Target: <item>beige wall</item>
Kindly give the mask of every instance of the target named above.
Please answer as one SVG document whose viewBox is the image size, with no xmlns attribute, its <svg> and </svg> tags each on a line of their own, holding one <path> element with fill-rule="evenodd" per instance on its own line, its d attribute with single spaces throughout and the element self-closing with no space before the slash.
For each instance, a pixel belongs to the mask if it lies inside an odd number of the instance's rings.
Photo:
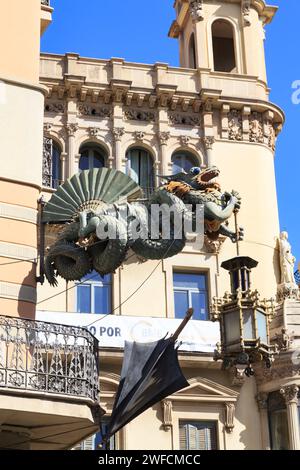
<svg viewBox="0 0 300 470">
<path fill-rule="evenodd" d="M 1 33 L 0 50 L 0 66 L 1 74 L 8 78 L 34 83 L 38 83 L 39 71 L 39 61 L 40 45 L 39 40 L 40 36 L 41 4 L 41 0 L 2 0 L 1 5 L 0 28 Z"/>
</svg>

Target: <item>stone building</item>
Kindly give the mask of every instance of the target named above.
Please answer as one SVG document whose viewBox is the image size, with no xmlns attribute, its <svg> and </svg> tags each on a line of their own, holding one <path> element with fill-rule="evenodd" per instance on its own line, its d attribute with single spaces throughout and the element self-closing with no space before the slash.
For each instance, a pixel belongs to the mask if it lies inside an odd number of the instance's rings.
<svg viewBox="0 0 300 470">
<path fill-rule="evenodd" d="M 10 70 L 11 62 L 7 57 L 7 76 L 24 80 L 13 94 L 21 93 L 25 104 L 8 103 L 3 115 L 8 128 L 18 105 L 18 121 L 14 123 L 14 135 L 17 127 L 23 153 L 33 160 L 24 162 L 19 149 L 4 166 L 1 162 L 1 261 L 33 259 L 4 269 L 0 282 L 0 303 L 7 315 L 89 327 L 99 340 L 101 406 L 109 417 L 120 378 L 124 340 L 157 339 L 175 328 L 187 307 L 194 306 L 195 316 L 191 328 L 187 329 L 179 355 L 181 365 L 190 386 L 153 407 L 123 429 L 110 444 L 118 449 L 300 449 L 299 412 L 300 365 L 297 356 L 297 342 L 299 337 L 298 290 L 280 285 L 279 223 L 274 166 L 276 140 L 284 122 L 283 111 L 269 100 L 264 51 L 265 25 L 271 22 L 277 9 L 260 0 L 175 0 L 175 18 L 168 35 L 179 41 L 180 67 L 172 67 L 165 63 L 150 65 L 127 62 L 119 57 L 106 60 L 81 57 L 76 54 L 41 54 L 39 79 L 37 73 L 37 54 L 32 59 L 35 67 L 28 67 L 29 51 L 24 48 L 24 71 Z M 211 322 L 210 304 L 229 290 L 229 276 L 220 264 L 236 255 L 236 246 L 224 238 L 213 241 L 206 238 L 203 247 L 191 243 L 176 257 L 157 262 L 140 260 L 133 254 L 113 276 L 95 277 L 77 285 L 60 281 L 57 288 L 36 283 L 38 240 L 36 234 L 37 202 L 41 195 L 47 201 L 62 182 L 83 169 L 107 167 L 128 173 L 143 189 L 146 198 L 160 183 L 159 175 L 168 175 L 197 166 L 204 168 L 214 165 L 220 169 L 220 182 L 223 188 L 236 189 L 243 197 L 238 223 L 245 228 L 245 239 L 240 248 L 243 254 L 260 262 L 252 275 L 253 286 L 265 298 L 278 297 L 275 316 L 271 324 L 271 336 L 281 350 L 270 370 L 259 363 L 255 365 L 255 376 L 247 377 L 237 366 L 224 370 L 221 362 L 214 361 L 215 344 L 219 341 L 219 324 Z M 80 448 L 97 447 L 100 438 L 97 434 L 80 444 L 84 436 L 79 435 L 53 447 L 64 448 L 77 443 Z M 50 21 L 51 8 L 42 1 L 43 25 Z M 30 119 L 25 93 L 33 93 Z M 55 234 L 48 230 L 45 241 L 49 243 Z M 2 141 L 8 146 L 11 138 L 5 134 Z M 42 153 L 42 126 L 44 130 L 44 149 Z M 33 77 L 27 77 L 28 70 L 36 72 Z M 66 403 L 69 397 L 61 396 L 62 403 Z M 38 42 L 36 33 L 33 39 L 36 48 Z M 30 79 L 35 86 L 26 86 Z M 21 64 L 12 63 L 18 70 Z"/>
</svg>

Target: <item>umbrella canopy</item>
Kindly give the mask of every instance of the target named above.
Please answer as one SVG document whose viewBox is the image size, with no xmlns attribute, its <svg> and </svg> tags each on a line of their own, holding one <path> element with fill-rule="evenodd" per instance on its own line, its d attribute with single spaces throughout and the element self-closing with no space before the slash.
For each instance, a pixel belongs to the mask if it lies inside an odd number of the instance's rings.
<svg viewBox="0 0 300 470">
<path fill-rule="evenodd" d="M 106 437 L 106 441 L 120 429 L 146 410 L 168 396 L 173 394 L 189 385 L 181 370 L 178 359 L 178 348 L 175 344 L 176 339 L 193 314 L 193 310 L 189 309 L 186 317 L 175 334 L 169 338 L 164 338 L 152 343 L 147 343 L 125 342 L 124 356 L 120 384 L 117 392 L 113 410 Z"/>
</svg>

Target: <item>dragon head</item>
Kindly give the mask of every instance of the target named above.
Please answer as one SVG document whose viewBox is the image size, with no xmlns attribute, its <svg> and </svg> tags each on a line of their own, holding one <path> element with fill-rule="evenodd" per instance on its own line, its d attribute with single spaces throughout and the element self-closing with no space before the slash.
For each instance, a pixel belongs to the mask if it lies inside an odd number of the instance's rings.
<svg viewBox="0 0 300 470">
<path fill-rule="evenodd" d="M 213 180 L 218 177 L 220 173 L 219 169 L 216 167 L 210 167 L 203 170 L 198 167 L 192 167 L 188 175 L 190 179 L 190 184 L 193 189 L 197 190 L 218 189 L 220 188 L 219 184 Z M 185 182 L 189 183 L 188 181 Z"/>
<path fill-rule="evenodd" d="M 214 179 L 219 176 L 220 173 L 218 167 L 210 167 L 203 170 L 198 167 L 194 167 L 187 173 L 183 172 L 178 174 L 164 177 L 168 182 L 166 189 L 171 192 L 176 193 L 180 196 L 193 190 L 198 191 L 209 191 L 220 190 L 220 186 Z"/>
</svg>

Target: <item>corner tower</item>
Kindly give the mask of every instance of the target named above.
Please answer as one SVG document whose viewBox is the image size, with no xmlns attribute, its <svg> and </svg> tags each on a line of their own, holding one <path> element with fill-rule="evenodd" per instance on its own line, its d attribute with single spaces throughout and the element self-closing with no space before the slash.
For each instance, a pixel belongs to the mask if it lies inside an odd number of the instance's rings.
<svg viewBox="0 0 300 470">
<path fill-rule="evenodd" d="M 35 313 L 36 293 L 37 224 L 37 204 L 42 183 L 43 120 L 45 87 L 39 84 L 40 36 L 51 21 L 52 10 L 49 0 L 25 0 L 19 1 L 1 0 L 0 29 L 0 123 L 1 156 L 0 161 L 0 306 L 2 314 L 16 316 L 33 317 Z"/>
<path fill-rule="evenodd" d="M 215 164 L 221 171 L 221 182 L 224 187 L 236 187 L 242 195 L 243 205 L 239 218 L 239 224 L 245 228 L 246 236 L 242 249 L 244 253 L 260 261 L 254 282 L 255 286 L 265 295 L 275 295 L 279 279 L 279 259 L 276 246 L 279 233 L 279 223 L 274 164 L 274 155 L 277 137 L 285 120 L 282 111 L 269 100 L 264 47 L 265 34 L 264 27 L 271 22 L 278 8 L 269 6 L 262 0 L 175 0 L 176 19 L 169 30 L 169 36 L 179 40 L 180 56 L 180 66 L 194 70 L 194 77 L 199 87 L 199 92 L 202 104 L 202 139 L 206 148 L 207 165 Z M 220 256 L 225 259 L 235 254 L 235 248 L 226 245 Z"/>
</svg>

